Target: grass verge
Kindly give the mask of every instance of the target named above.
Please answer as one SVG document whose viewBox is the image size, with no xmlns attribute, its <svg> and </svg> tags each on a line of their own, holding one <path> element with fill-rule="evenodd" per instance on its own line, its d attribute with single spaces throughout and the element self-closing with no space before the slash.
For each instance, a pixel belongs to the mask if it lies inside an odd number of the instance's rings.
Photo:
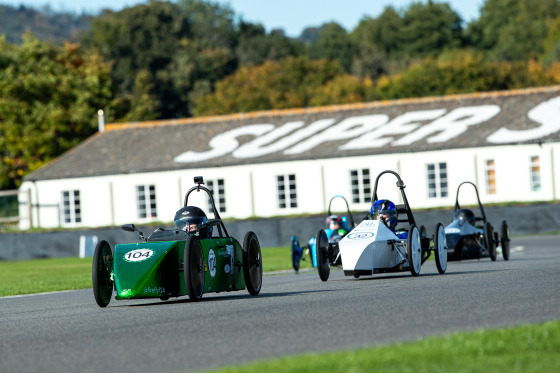
<svg viewBox="0 0 560 374">
<path fill-rule="evenodd" d="M 557 356 L 560 351 L 560 320 L 534 325 L 525 325 L 519 327 L 478 331 L 466 333 L 455 333 L 448 336 L 424 338 L 415 342 L 388 345 L 380 347 L 330 353 L 301 355 L 243 365 L 222 368 L 220 372 L 358 372 L 524 372 L 560 372 L 560 361 Z"/>
<path fill-rule="evenodd" d="M 25 294 L 91 288 L 92 286 L 92 257 L 82 259 L 78 258 L 59 258 L 7 261 L 0 261 L 0 297 Z M 290 251 L 289 247 L 261 248 L 263 260 L 263 271 L 267 272 L 292 269 Z M 302 262 L 302 267 L 310 267 L 309 263 Z"/>
<path fill-rule="evenodd" d="M 56 258 L 54 259 L 39 259 L 15 261 L 0 261 L 0 296 L 5 296 L 25 294 L 67 290 L 90 288 L 92 287 L 92 258 Z"/>
</svg>

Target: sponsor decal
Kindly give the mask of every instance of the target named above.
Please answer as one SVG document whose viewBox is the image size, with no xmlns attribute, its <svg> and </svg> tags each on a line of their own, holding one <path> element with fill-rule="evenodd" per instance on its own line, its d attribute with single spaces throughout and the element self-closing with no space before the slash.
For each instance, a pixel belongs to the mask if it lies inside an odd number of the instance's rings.
<svg viewBox="0 0 560 374">
<path fill-rule="evenodd" d="M 497 105 L 480 105 L 474 106 L 459 107 L 449 111 L 444 108 L 406 112 L 392 119 L 386 114 L 375 114 L 349 117 L 337 122 L 336 118 L 325 118 L 317 120 L 306 125 L 304 121 L 287 122 L 278 127 L 273 124 L 265 123 L 247 125 L 218 134 L 209 141 L 209 150 L 202 152 L 187 151 L 175 157 L 174 162 L 185 163 L 198 162 L 231 154 L 233 158 L 243 159 L 254 158 L 277 152 L 287 155 L 303 154 L 318 146 L 327 142 L 348 140 L 339 146 L 337 150 L 349 150 L 372 149 L 385 146 L 405 149 L 412 144 L 423 140 L 429 144 L 444 143 L 464 134 L 468 131 L 469 127 L 483 124 L 499 114 L 502 109 Z M 541 103 L 528 112 L 529 119 L 535 122 L 535 126 L 527 130 L 513 130 L 503 127 L 489 135 L 485 140 L 489 143 L 504 143 L 534 140 L 560 131 L 560 96 Z M 238 137 L 254 137 L 250 142 L 239 144 Z"/>
<path fill-rule="evenodd" d="M 460 233 L 461 230 L 457 228 L 445 228 L 445 233 Z"/>
<path fill-rule="evenodd" d="M 357 233 L 351 233 L 347 235 L 348 240 L 349 239 L 356 240 L 360 240 L 373 237 L 374 235 L 373 233 L 369 232 L 359 232 Z"/>
<path fill-rule="evenodd" d="M 209 250 L 208 259 L 208 266 L 210 273 L 211 277 L 215 277 L 216 273 L 217 266 L 216 257 L 214 252 L 213 249 L 211 249 Z"/>
<path fill-rule="evenodd" d="M 161 287 L 161 286 L 159 287 L 145 287 L 144 289 L 144 293 L 147 295 L 161 295 L 165 294 L 165 287 Z"/>
<path fill-rule="evenodd" d="M 358 228 L 374 228 L 378 226 L 379 222 L 378 220 L 364 220 L 359 224 Z"/>
<path fill-rule="evenodd" d="M 144 261 L 152 257 L 155 252 L 154 251 L 150 249 L 145 248 L 143 249 L 138 249 L 132 250 L 128 252 L 124 255 L 124 260 L 130 262 L 139 262 Z"/>
<path fill-rule="evenodd" d="M 226 264 L 224 267 L 224 272 L 227 273 L 225 274 L 230 273 L 230 269 L 231 269 L 229 264 Z"/>
</svg>

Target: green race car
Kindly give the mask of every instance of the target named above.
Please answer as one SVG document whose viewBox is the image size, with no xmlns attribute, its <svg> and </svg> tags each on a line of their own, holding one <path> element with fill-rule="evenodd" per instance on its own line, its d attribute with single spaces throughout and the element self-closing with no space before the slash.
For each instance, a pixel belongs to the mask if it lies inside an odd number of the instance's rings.
<svg viewBox="0 0 560 374">
<path fill-rule="evenodd" d="M 260 244 L 255 233 L 249 232 L 245 235 L 243 246 L 234 238 L 229 236 L 215 206 L 212 194 L 203 184 L 203 177 L 194 177 L 195 185 L 185 195 L 184 207 L 176 213 L 174 229 L 157 229 L 147 238 L 132 224 L 123 225 L 121 229 L 139 233 L 141 241 L 137 243 L 123 244 L 116 245 L 113 252 L 107 241 L 102 240 L 97 244 L 93 258 L 92 273 L 93 291 L 96 302 L 101 307 L 105 307 L 109 304 L 114 290 L 116 299 L 158 298 L 162 300 L 187 295 L 193 301 L 199 301 L 205 292 L 217 292 L 243 290 L 247 289 L 250 294 L 255 296 L 260 293 L 262 282 L 262 268 Z M 199 208 L 188 206 L 188 199 L 191 192 L 206 192 L 213 207 L 214 219 L 205 219 L 193 225 L 194 221 L 188 222 L 189 212 L 202 212 Z"/>
</svg>

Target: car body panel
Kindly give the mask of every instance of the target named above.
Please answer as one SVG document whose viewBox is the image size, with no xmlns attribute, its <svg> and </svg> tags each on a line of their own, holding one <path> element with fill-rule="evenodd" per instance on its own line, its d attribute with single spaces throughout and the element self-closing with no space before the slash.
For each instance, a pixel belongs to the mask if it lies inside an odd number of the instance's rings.
<svg viewBox="0 0 560 374">
<path fill-rule="evenodd" d="M 399 238 L 385 225 L 379 221 L 375 220 L 364 220 L 338 243 L 342 260 L 343 270 L 348 271 L 360 271 L 361 273 L 369 271 L 373 274 L 380 272 L 384 272 L 403 264 L 406 259 L 403 255 L 405 252 L 405 246 Z"/>
<path fill-rule="evenodd" d="M 183 272 L 185 240 L 178 241 L 146 242 L 126 244 L 120 244 L 115 247 L 113 262 L 116 299 L 126 299 L 164 297 L 175 297 L 187 295 Z M 243 277 L 242 260 L 242 248 L 238 241 L 232 238 L 215 238 L 200 240 L 203 252 L 204 262 L 204 292 L 214 292 L 244 290 L 246 285 Z"/>
</svg>

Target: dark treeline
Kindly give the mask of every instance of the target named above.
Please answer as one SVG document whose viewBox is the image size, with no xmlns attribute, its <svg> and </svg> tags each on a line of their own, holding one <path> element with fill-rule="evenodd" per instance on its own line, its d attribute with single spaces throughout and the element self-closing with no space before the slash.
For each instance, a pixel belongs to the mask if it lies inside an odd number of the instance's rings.
<svg viewBox="0 0 560 374">
<path fill-rule="evenodd" d="M 289 38 L 280 30 L 266 31 L 262 25 L 245 21 L 229 7 L 202 0 L 151 1 L 117 11 L 105 10 L 97 15 L 58 13 L 48 8 L 40 9 L 0 6 L 0 70 L 0 146 L 4 153 L 0 164 L 0 188 L 12 188 L 19 185 L 22 177 L 78 143 L 96 130 L 96 110 L 104 109 L 108 122 L 147 120 L 389 99 L 508 89 L 560 83 L 560 0 L 485 0 L 478 19 L 466 24 L 448 3 L 432 1 L 414 2 L 402 9 L 389 6 L 377 17 L 364 17 L 354 30 L 346 30 L 335 22 L 305 29 L 298 38 Z"/>
</svg>

